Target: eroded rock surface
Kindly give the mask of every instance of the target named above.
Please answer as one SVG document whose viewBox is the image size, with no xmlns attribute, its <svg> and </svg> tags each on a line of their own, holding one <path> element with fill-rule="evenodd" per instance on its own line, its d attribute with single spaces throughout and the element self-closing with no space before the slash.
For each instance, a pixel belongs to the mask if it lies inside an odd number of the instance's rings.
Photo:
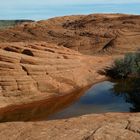
<svg viewBox="0 0 140 140">
<path fill-rule="evenodd" d="M 4 107 L 10 105 L 21 104 L 43 99 L 54 96 L 62 95 L 76 91 L 86 86 L 104 79 L 105 77 L 99 74 L 98 72 L 111 64 L 115 58 L 122 54 L 140 49 L 140 16 L 113 14 L 104 15 L 94 14 L 96 15 L 80 16 L 68 16 L 30 23 L 26 23 L 9 29 L 1 29 L 0 32 L 0 107 Z M 83 140 L 140 140 L 140 113 L 132 114 L 114 113 L 116 114 L 111 114 L 89 115 L 63 120 L 50 121 L 30 122 L 9 122 L 0 124 L 0 139 L 5 140 Z M 92 54 L 91 56 L 84 54 Z"/>
<path fill-rule="evenodd" d="M 63 120 L 48 121 L 38 122 L 25 122 L 27 123 L 21 122 L 1 123 L 0 126 L 0 135 L 2 140 L 16 140 L 14 139 L 21 140 L 73 140 L 139 140 L 140 138 L 140 113 L 135 114 L 119 113 L 108 114 L 110 113 L 106 114 L 94 115 L 87 115 L 76 118 L 67 119 Z"/>
<path fill-rule="evenodd" d="M 95 82 L 96 82 L 104 77 L 100 75 L 96 72 L 102 69 L 103 67 L 112 62 L 113 58 L 117 55 L 123 54 L 127 52 L 138 50 L 140 41 L 140 16 L 115 14 L 92 14 L 94 15 L 82 16 L 69 16 L 50 19 L 45 21 L 41 21 L 22 24 L 12 28 L 0 30 L 0 94 L 0 107 L 4 106 L 11 103 L 15 104 L 16 102 L 23 103 L 28 100 L 33 102 L 34 98 L 39 100 L 45 96 L 63 93 L 67 93 L 83 87 Z M 102 56 L 103 53 L 110 54 L 113 56 Z M 82 55 L 83 54 L 94 54 L 94 56 Z"/>
<path fill-rule="evenodd" d="M 140 16 L 138 15 L 133 15 L 113 14 L 91 14 L 93 15 L 83 16 L 68 16 L 55 18 L 47 20 L 24 24 L 21 26 L 17 26 L 17 27 L 5 30 L 0 30 L 0 41 L 3 42 L 37 41 L 42 41 L 54 43 L 58 45 L 59 46 L 63 45 L 65 47 L 73 49 L 83 53 L 86 54 L 104 53 L 105 52 L 109 54 L 117 54 L 115 53 L 122 54 L 132 51 L 135 51 L 140 48 L 139 46 L 140 34 Z"/>
<path fill-rule="evenodd" d="M 15 43 L 1 43 L 0 46 L 0 94 L 0 107 L 7 105 L 19 103 L 22 104 L 30 101 L 43 99 L 49 96 L 54 95 L 59 95 L 69 93 L 79 89 L 83 87 L 87 86 L 104 78 L 105 77 L 100 75 L 96 72 L 106 65 L 111 63 L 107 61 L 111 58 L 107 57 L 92 57 L 83 55 L 73 50 L 68 49 L 62 46 L 61 47 L 54 44 L 50 44 L 43 42 L 36 42 L 32 43 L 22 42 Z"/>
</svg>

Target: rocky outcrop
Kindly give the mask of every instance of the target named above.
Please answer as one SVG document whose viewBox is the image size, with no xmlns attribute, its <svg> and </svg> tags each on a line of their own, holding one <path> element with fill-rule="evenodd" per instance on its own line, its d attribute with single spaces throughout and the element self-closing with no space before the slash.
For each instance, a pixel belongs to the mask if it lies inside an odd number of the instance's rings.
<svg viewBox="0 0 140 140">
<path fill-rule="evenodd" d="M 29 23 L 25 23 L 9 29 L 0 29 L 0 114 L 6 114 L 10 111 L 13 116 L 21 117 L 13 113 L 12 112 L 14 105 L 19 110 L 20 104 L 26 110 L 27 105 L 33 105 L 34 101 L 38 101 L 66 94 L 72 92 L 76 94 L 74 91 L 78 91 L 82 88 L 104 79 L 106 77 L 99 74 L 101 70 L 112 63 L 114 59 L 122 54 L 140 49 L 140 16 L 129 15 L 111 14 L 106 15 L 94 14 L 95 15 L 81 16 L 69 16 L 51 19 L 45 21 L 41 21 Z M 0 135 L 2 140 L 13 140 L 17 139 L 22 140 L 28 139 L 29 140 L 110 140 L 116 139 L 123 140 L 140 140 L 140 114 L 126 114 L 116 113 L 112 114 L 89 115 L 63 120 L 32 122 L 14 122 L 0 123 Z M 1 120 L 11 120 L 7 118 L 3 119 L 1 115 Z M 24 113 L 20 116 L 24 117 Z M 86 54 L 93 54 L 91 55 L 84 55 Z M 66 102 L 62 102 L 63 105 Z"/>
<path fill-rule="evenodd" d="M 113 114 L 107 113 L 109 114 L 91 115 L 81 116 L 81 117 L 62 120 L 49 121 L 37 122 L 17 122 L 1 123 L 0 126 L 0 135 L 2 140 L 13 140 L 17 139 L 22 140 L 28 139 L 29 140 L 114 140 L 139 140 L 140 138 L 140 113 L 134 114 L 113 113 Z"/>
<path fill-rule="evenodd" d="M 110 57 L 103 58 L 101 57 L 91 57 L 85 56 L 73 50 L 68 49 L 63 47 L 64 46 L 59 47 L 53 44 L 49 44 L 44 42 L 36 42 L 32 43 L 22 42 L 16 43 L 1 43 L 0 46 L 0 107 L 7 105 L 15 104 L 20 103 L 20 104 L 30 102 L 28 101 L 40 100 L 53 95 L 59 95 L 69 93 L 79 89 L 83 87 L 87 86 L 104 78 L 105 77 L 100 75 L 96 72 L 101 68 L 108 64 L 108 60 Z M 103 63 L 99 67 L 99 63 Z"/>
<path fill-rule="evenodd" d="M 58 46 L 62 46 L 73 49 L 85 54 L 107 53 L 108 54 L 123 54 L 127 52 L 134 51 L 140 48 L 139 44 L 140 36 L 140 15 L 133 15 L 113 14 L 92 14 L 94 15 L 82 16 L 68 16 L 55 18 L 44 21 L 40 21 L 36 22 L 23 24 L 14 28 L 9 29 L 5 30 L 0 30 L 0 42 L 6 42 L 37 41 L 44 41 L 50 43 L 54 43 L 58 45 Z"/>
<path fill-rule="evenodd" d="M 103 68 L 107 63 L 111 63 L 116 54 L 123 54 L 127 52 L 139 50 L 140 30 L 140 16 L 129 15 L 111 14 L 102 14 L 104 15 L 96 14 L 85 16 L 70 16 L 62 17 L 51 19 L 44 21 L 33 22 L 29 23 L 25 23 L 21 25 L 17 25 L 16 27 L 7 29 L 0 29 L 0 89 L 1 103 L 6 102 L 9 104 L 9 97 L 12 102 L 17 98 L 19 102 L 24 101 L 24 98 L 31 99 L 31 101 L 34 96 L 42 94 L 38 97 L 42 97 L 53 93 L 57 94 L 71 92 L 74 90 L 81 88 L 97 81 L 99 81 L 95 79 L 100 79 L 101 75 L 97 74 L 98 70 Z M 109 53 L 109 52 L 114 55 L 109 57 L 111 58 L 110 60 L 108 56 L 95 55 L 91 57 L 88 55 L 83 55 L 79 52 L 86 54 L 96 54 Z"/>
<path fill-rule="evenodd" d="M 22 103 L 26 101 L 32 101 L 38 99 L 45 98 L 51 95 L 58 95 L 72 92 L 100 80 L 105 77 L 99 74 L 98 71 L 109 64 L 111 64 L 117 53 L 118 54 L 123 54 L 127 52 L 139 50 L 140 30 L 140 16 L 113 14 L 92 14 L 94 15 L 82 16 L 69 16 L 56 18 L 43 21 L 24 23 L 8 29 L 1 29 L 0 32 L 0 98 L 0 107 L 11 104 Z M 103 52 L 112 54 L 112 56 L 105 55 L 101 55 Z M 95 54 L 92 56 L 82 54 Z"/>
</svg>

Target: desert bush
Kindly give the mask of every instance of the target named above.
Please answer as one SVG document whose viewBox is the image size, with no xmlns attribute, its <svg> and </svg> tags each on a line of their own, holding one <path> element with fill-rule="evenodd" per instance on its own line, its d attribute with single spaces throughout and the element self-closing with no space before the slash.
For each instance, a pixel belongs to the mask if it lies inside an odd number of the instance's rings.
<svg viewBox="0 0 140 140">
<path fill-rule="evenodd" d="M 114 61 L 114 65 L 110 68 L 106 69 L 106 74 L 111 77 L 116 78 L 120 78 L 135 77 L 139 77 L 140 75 L 140 53 L 138 52 L 136 53 L 129 53 L 125 55 L 123 59 L 118 59 Z"/>
</svg>

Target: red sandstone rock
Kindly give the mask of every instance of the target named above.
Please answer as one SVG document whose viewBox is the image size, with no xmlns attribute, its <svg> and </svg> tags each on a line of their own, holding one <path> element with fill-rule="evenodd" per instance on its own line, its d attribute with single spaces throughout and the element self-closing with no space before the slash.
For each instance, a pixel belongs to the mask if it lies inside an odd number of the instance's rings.
<svg viewBox="0 0 140 140">
<path fill-rule="evenodd" d="M 57 95 L 69 93 L 91 84 L 100 80 L 104 78 L 104 76 L 100 76 L 97 72 L 100 68 L 108 64 L 108 62 L 104 63 L 109 57 L 104 58 L 104 62 L 102 57 L 91 57 L 85 56 L 73 50 L 68 49 L 61 46 L 57 46 L 53 44 L 49 44 L 44 42 L 36 42 L 32 43 L 22 42 L 17 43 L 1 43 L 0 46 L 0 93 L 1 91 L 0 98 L 1 102 L 0 103 L 0 107 L 7 105 L 20 103 L 19 104 L 25 103 L 31 101 L 43 99 L 52 95 Z M 102 65 L 99 67 L 99 61 L 102 61 Z"/>
<path fill-rule="evenodd" d="M 98 71 L 111 64 L 114 58 L 118 57 L 118 55 L 133 51 L 140 49 L 140 16 L 125 15 L 115 14 L 103 15 L 95 14 L 97 15 L 79 16 L 70 16 L 51 19 L 44 21 L 23 24 L 10 29 L 0 30 L 0 103 L 0 107 L 4 107 L 8 105 L 12 105 L 26 103 L 47 98 L 53 96 L 61 95 L 75 91 L 93 83 L 104 79 L 105 77 L 99 74 Z M 22 122 L 0 123 L 0 135 L 2 140 L 13 140 L 17 139 L 22 140 L 28 139 L 29 140 L 103 140 L 140 140 L 140 114 L 111 114 L 89 115 L 63 120 L 36 122 L 27 122 L 29 123 Z M 94 56 L 85 55 L 83 54 L 91 54 Z M 104 54 L 112 54 L 110 56 Z"/>
<path fill-rule="evenodd" d="M 111 14 L 91 14 L 93 15 L 83 16 L 70 16 L 60 17 L 42 21 L 34 22 L 28 24 L 24 24 L 20 26 L 18 26 L 14 28 L 4 30 L 0 30 L 0 41 L 3 42 L 10 42 L 33 41 L 44 41 L 50 43 L 54 43 L 58 45 L 59 46 L 63 45 L 65 47 L 70 48 L 76 50 L 85 54 L 89 54 L 102 53 L 106 52 L 108 54 L 117 54 L 115 53 L 122 54 L 132 51 L 135 51 L 140 48 L 139 44 L 140 36 L 140 16 L 138 15 Z"/>
<path fill-rule="evenodd" d="M 17 140 L 15 139 L 23 140 L 27 139 L 28 140 L 139 140 L 140 138 L 140 115 L 139 113 L 135 114 L 124 113 L 112 113 L 114 114 L 107 113 L 109 114 L 91 115 L 87 115 L 75 118 L 66 119 L 62 120 L 47 121 L 35 122 L 17 122 L 1 123 L 0 126 L 0 135 L 2 140 Z"/>
</svg>

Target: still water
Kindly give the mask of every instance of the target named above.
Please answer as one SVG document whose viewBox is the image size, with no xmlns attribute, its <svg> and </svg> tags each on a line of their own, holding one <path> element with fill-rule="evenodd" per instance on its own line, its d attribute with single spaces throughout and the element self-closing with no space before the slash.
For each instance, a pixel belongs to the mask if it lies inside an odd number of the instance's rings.
<svg viewBox="0 0 140 140">
<path fill-rule="evenodd" d="M 139 112 L 140 110 L 140 79 L 131 80 L 133 79 L 125 81 L 126 80 L 114 81 L 105 81 L 95 85 L 88 90 L 83 96 L 81 96 L 79 100 L 78 100 L 73 104 L 67 108 L 51 116 L 50 119 L 57 119 L 66 118 L 74 116 L 77 116 L 85 114 L 97 113 L 116 112 Z"/>
<path fill-rule="evenodd" d="M 81 92 L 65 95 L 63 96 L 55 97 L 52 99 L 48 99 L 24 105 L 17 106 L 13 106 L 0 110 L 0 122 L 13 121 L 32 121 L 41 120 L 60 119 L 73 117 L 88 114 L 95 113 L 116 112 L 140 112 L 140 79 L 127 79 L 129 80 L 109 81 L 105 81 L 97 84 L 92 87 L 85 92 L 81 91 Z"/>
</svg>

